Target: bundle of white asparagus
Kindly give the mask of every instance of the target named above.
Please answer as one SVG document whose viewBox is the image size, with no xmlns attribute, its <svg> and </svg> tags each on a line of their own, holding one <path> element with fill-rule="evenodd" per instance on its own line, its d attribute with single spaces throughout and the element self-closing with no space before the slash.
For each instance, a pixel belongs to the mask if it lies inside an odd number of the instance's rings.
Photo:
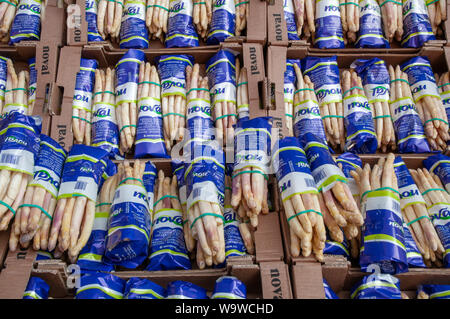
<svg viewBox="0 0 450 319">
<path fill-rule="evenodd" d="M 359 1 L 354 2 L 350 2 L 345 0 L 339 0 L 340 4 L 339 5 L 344 41 L 346 43 L 355 43 L 356 41 L 359 30 L 360 16 L 360 12 Z"/>
<path fill-rule="evenodd" d="M 149 36 L 154 39 L 158 38 L 162 41 L 164 40 L 164 36 L 167 32 L 168 28 L 169 6 L 169 0 L 147 0 L 146 21 L 146 25 L 149 31 Z"/>
<path fill-rule="evenodd" d="M 247 22 L 249 14 L 249 1 L 235 0 L 236 12 L 236 17 L 235 34 L 236 36 L 240 36 L 247 26 Z"/>
<path fill-rule="evenodd" d="M 28 99 L 28 94 L 29 72 L 26 70 L 21 70 L 17 75 L 15 69 L 11 59 L 7 59 L 7 74 L 4 104 L 2 109 L 2 113 L 5 114 L 13 111 L 17 111 L 22 113 L 26 115 L 33 115 L 33 110 L 34 105 L 32 102 L 29 106 Z"/>
<path fill-rule="evenodd" d="M 428 14 L 432 29 L 434 34 L 439 36 L 443 36 L 443 30 L 440 22 L 446 21 L 447 17 L 447 0 L 426 0 L 425 3 L 427 7 Z"/>
<path fill-rule="evenodd" d="M 450 72 L 446 72 L 440 75 L 436 74 L 435 75 L 435 79 L 438 86 L 438 88 L 443 106 L 444 106 L 446 114 L 447 114 L 447 121 L 449 120 L 449 116 L 448 118 L 449 113 L 448 109 L 450 105 Z M 449 146 L 447 146 L 446 151 L 450 150 L 449 149 Z"/>
<path fill-rule="evenodd" d="M 294 9 L 297 29 L 297 35 L 302 39 L 309 40 L 315 33 L 315 1 L 311 0 L 293 0 Z"/>
<path fill-rule="evenodd" d="M 384 31 L 384 34 L 389 43 L 392 43 L 393 39 L 399 42 L 401 41 L 403 33 L 403 13 L 402 2 L 392 1 L 378 0 L 378 4 L 380 5 Z"/>
<path fill-rule="evenodd" d="M 438 205 L 448 205 L 444 203 L 450 203 L 450 196 L 445 189 L 437 176 L 431 173 L 426 168 L 420 169 L 415 170 L 411 169 L 409 171 L 415 182 L 426 204 L 418 203 L 409 207 L 403 211 L 405 222 L 409 223 L 411 233 L 416 243 L 419 250 L 423 256 L 424 262 L 429 268 L 433 264 L 439 267 L 443 265 L 442 261 L 445 250 L 437 233 L 430 220 L 430 215 L 432 215 L 435 209 L 441 207 Z"/>
<path fill-rule="evenodd" d="M 248 90 L 247 69 L 243 66 L 240 70 L 236 67 L 236 78 L 237 86 L 236 90 L 237 108 L 238 119 L 244 118 L 249 116 L 249 103 Z M 235 60 L 238 61 L 238 59 Z"/>
<path fill-rule="evenodd" d="M 99 0 L 98 6 L 97 17 L 97 23 L 98 31 L 104 40 L 108 38 L 115 42 L 119 42 L 120 31 L 122 15 L 124 7 L 124 0 Z"/>
<path fill-rule="evenodd" d="M 18 0 L 13 0 L 11 1 L 2 1 L 0 4 L 0 41 L 3 43 L 8 43 L 10 35 L 10 29 L 15 16 L 18 4 Z"/>
<path fill-rule="evenodd" d="M 205 40 L 207 36 L 211 22 L 212 18 L 212 12 L 213 0 L 193 0 L 193 22 L 196 28 L 198 35 Z"/>
</svg>

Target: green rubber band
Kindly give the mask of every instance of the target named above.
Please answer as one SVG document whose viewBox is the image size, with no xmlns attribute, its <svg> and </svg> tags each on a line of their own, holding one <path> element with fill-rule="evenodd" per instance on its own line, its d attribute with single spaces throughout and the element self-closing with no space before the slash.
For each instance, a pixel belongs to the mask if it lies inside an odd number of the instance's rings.
<svg viewBox="0 0 450 319">
<path fill-rule="evenodd" d="M 178 113 L 171 112 L 169 113 L 163 114 L 162 116 L 163 118 L 170 115 L 176 115 L 181 117 L 186 118 L 186 116 L 182 114 Z"/>
<path fill-rule="evenodd" d="M 249 1 L 243 1 L 245 2 L 241 2 L 237 4 L 235 4 L 235 7 L 240 6 L 240 5 L 249 3 Z"/>
<path fill-rule="evenodd" d="M 127 180 L 131 180 L 140 182 L 142 185 L 143 187 L 144 185 L 144 184 L 142 180 L 137 178 L 129 177 L 128 177 L 124 179 L 118 184 L 120 185 L 124 184 Z"/>
<path fill-rule="evenodd" d="M 5 2 L 12 5 L 12 6 L 17 7 L 17 4 L 15 4 L 9 1 L 5 0 L 1 0 L 0 3 Z"/>
<path fill-rule="evenodd" d="M 324 216 L 319 212 L 315 210 L 311 209 L 309 210 L 302 211 L 298 213 L 297 213 L 294 215 L 289 217 L 287 220 L 288 223 L 294 218 L 300 215 L 311 212 L 316 212 L 314 213 L 321 215 L 319 216 Z"/>
<path fill-rule="evenodd" d="M 329 118 L 344 118 L 344 116 L 336 115 L 325 115 L 327 116 L 323 116 L 322 119 Z"/>
<path fill-rule="evenodd" d="M 435 3 L 439 1 L 440 0 L 435 0 L 433 1 L 428 3 L 427 4 L 425 0 L 426 7 L 427 6 L 428 6 Z"/>
<path fill-rule="evenodd" d="M 440 121 L 448 125 L 448 121 L 447 123 L 445 120 L 437 118 L 432 118 L 434 119 L 430 119 L 424 122 L 424 125 L 427 123 L 435 120 Z"/>
<path fill-rule="evenodd" d="M 389 115 L 382 115 L 380 116 L 376 116 L 372 119 L 385 118 L 391 118 L 391 116 Z"/>
<path fill-rule="evenodd" d="M 411 224 L 420 220 L 424 218 L 429 219 L 427 220 L 431 220 L 428 216 L 424 215 L 422 216 L 421 216 L 415 219 L 408 223 L 407 222 L 407 226 L 411 225 Z"/>
<path fill-rule="evenodd" d="M 314 89 L 306 88 L 302 88 L 304 89 L 299 89 L 294 92 L 294 94 L 296 94 L 302 91 L 310 91 L 314 92 Z"/>
<path fill-rule="evenodd" d="M 403 79 L 394 79 L 390 81 L 390 83 L 397 82 L 404 82 L 408 84 L 409 86 L 409 82 L 407 80 Z"/>
<path fill-rule="evenodd" d="M 291 114 L 286 113 L 285 116 L 293 118 L 295 117 Z"/>
<path fill-rule="evenodd" d="M 248 84 L 248 82 L 242 82 L 236 85 L 236 87 L 238 87 L 245 84 Z"/>
<path fill-rule="evenodd" d="M 215 119 L 215 121 L 217 121 L 221 119 L 226 117 L 233 116 L 236 118 L 237 118 L 237 115 L 235 114 L 225 114 L 227 115 L 223 115 Z"/>
<path fill-rule="evenodd" d="M 178 199 L 178 197 L 171 195 L 165 195 L 163 196 L 153 204 L 153 208 L 154 207 L 161 201 L 166 198 L 169 198 Z"/>
<path fill-rule="evenodd" d="M 440 88 L 444 86 L 449 85 L 450 85 L 450 83 L 445 83 L 437 87 Z"/>
<path fill-rule="evenodd" d="M 187 92 L 187 96 L 191 91 L 205 91 L 209 92 L 209 90 L 205 88 L 192 88 Z"/>
<path fill-rule="evenodd" d="M 351 91 L 352 90 L 357 89 L 364 90 L 364 89 L 358 86 L 353 86 L 355 87 L 352 87 L 344 92 L 342 96 L 345 97 L 347 93 Z"/>
<path fill-rule="evenodd" d="M 119 135 L 123 130 L 124 129 L 128 127 L 136 127 L 136 125 L 127 125 L 123 126 L 119 131 Z"/>
<path fill-rule="evenodd" d="M 24 88 L 14 88 L 9 91 L 23 91 L 27 92 L 28 90 Z"/>
<path fill-rule="evenodd" d="M 106 1 L 118 3 L 119 4 L 123 7 L 124 7 L 124 4 L 115 0 L 108 0 Z"/>
<path fill-rule="evenodd" d="M 367 191 L 362 194 L 360 198 L 362 203 L 362 201 L 364 197 L 364 196 L 373 191 L 390 190 L 398 194 L 400 194 L 399 191 L 396 190 L 392 188 L 388 187 L 384 187 L 380 188 L 372 190 Z"/>
<path fill-rule="evenodd" d="M 194 220 L 190 226 L 190 228 L 191 230 L 197 221 L 199 219 L 204 216 L 212 216 L 220 218 L 224 221 L 222 222 L 225 223 L 225 220 L 223 216 L 215 213 L 204 213 L 202 214 L 196 218 Z"/>
<path fill-rule="evenodd" d="M 204 4 L 206 4 L 206 2 L 196 2 L 198 3 L 193 3 L 193 5 Z"/>
<path fill-rule="evenodd" d="M 107 93 L 111 94 L 115 96 L 116 95 L 115 92 L 109 91 L 104 91 L 101 93 Z"/>
<path fill-rule="evenodd" d="M 251 170 L 247 171 L 243 171 L 239 172 L 232 176 L 232 179 L 239 175 L 246 173 L 258 173 L 264 176 L 264 177 L 267 181 L 268 179 L 267 175 L 262 172 L 258 171 L 254 171 Z"/>
<path fill-rule="evenodd" d="M 105 203 L 100 203 L 95 205 L 95 207 L 99 207 L 108 205 L 112 205 L 112 203 L 108 203 L 104 202 Z"/>
<path fill-rule="evenodd" d="M 16 213 L 14 209 L 10 206 L 4 202 L 0 200 L 0 204 L 8 208 L 13 214 L 14 217 Z"/>
<path fill-rule="evenodd" d="M 440 188 L 431 188 L 427 190 L 422 193 L 422 196 L 426 195 L 428 192 L 433 191 L 439 191 L 448 192 L 444 189 Z"/>
<path fill-rule="evenodd" d="M 161 84 L 155 82 L 149 81 L 141 81 L 143 82 L 139 82 L 138 85 L 143 84 L 151 84 L 161 87 Z"/>
<path fill-rule="evenodd" d="M 183 220 L 181 224 L 184 226 L 187 222 L 188 224 L 188 220 L 185 220 L 184 222 Z"/>
<path fill-rule="evenodd" d="M 229 189 L 227 190 L 232 190 L 232 188 L 230 187 L 225 187 L 225 190 Z"/>
<path fill-rule="evenodd" d="M 349 4 L 352 4 L 358 7 L 359 7 L 359 4 L 352 2 L 346 2 L 338 5 L 341 6 Z"/>
<path fill-rule="evenodd" d="M 75 118 L 86 122 L 90 124 L 92 123 L 86 119 L 76 116 L 72 116 L 72 118 Z"/>
<path fill-rule="evenodd" d="M 169 12 L 169 9 L 165 7 L 158 5 L 149 5 L 145 7 L 148 7 L 146 8 L 153 7 L 157 7 L 162 9 L 168 12 Z"/>
<path fill-rule="evenodd" d="M 392 0 L 388 0 L 384 1 L 381 5 L 380 3 L 380 9 L 385 3 L 390 2 L 391 2 L 398 5 L 403 5 L 401 4 L 403 3 Z"/>
<path fill-rule="evenodd" d="M 51 221 L 53 219 L 48 212 L 44 210 L 41 206 L 32 204 L 23 204 L 19 206 L 18 209 L 22 207 L 32 207 L 40 209 L 42 213 L 43 212 Z"/>
</svg>

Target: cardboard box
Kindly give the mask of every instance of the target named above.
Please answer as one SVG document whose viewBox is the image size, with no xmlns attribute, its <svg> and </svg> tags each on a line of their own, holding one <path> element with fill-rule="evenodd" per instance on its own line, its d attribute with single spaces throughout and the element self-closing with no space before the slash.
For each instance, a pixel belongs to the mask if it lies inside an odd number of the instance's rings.
<svg viewBox="0 0 450 319">
<path fill-rule="evenodd" d="M 414 53 L 420 51 L 420 48 L 402 48 L 400 44 L 396 41 L 390 44 L 391 48 L 362 48 L 364 49 L 355 48 L 353 44 L 346 45 L 346 48 L 342 49 L 315 49 L 311 39 L 307 40 L 288 40 L 286 21 L 284 15 L 284 1 L 269 1 L 267 8 L 267 25 L 268 33 L 267 44 L 270 46 L 282 46 L 289 47 L 306 46 L 311 53 L 316 52 L 337 53 L 341 52 L 350 53 L 358 53 L 362 51 L 367 52 L 374 53 L 378 52 L 383 53 L 390 53 L 394 54 L 399 53 Z M 441 23 L 443 31 L 443 36 L 439 37 L 435 40 L 428 41 L 424 46 L 439 47 L 449 45 L 448 40 L 450 37 L 450 20 L 448 19 Z M 449 2 L 447 5 L 447 12 L 450 12 L 449 8 L 450 4 Z"/>
<path fill-rule="evenodd" d="M 80 58 L 85 58 L 96 59 L 99 63 L 99 67 L 102 68 L 109 66 L 114 66 L 124 54 L 125 50 L 115 51 L 107 51 L 101 46 L 95 46 L 92 45 L 84 47 L 73 47 L 67 46 L 61 49 L 60 60 L 56 84 L 50 87 L 49 102 L 49 108 L 52 119 L 51 137 L 63 146 L 66 150 L 70 149 L 73 143 L 73 135 L 71 127 L 72 108 L 72 104 L 75 86 L 76 74 L 79 70 Z M 260 97 L 268 96 L 264 90 L 265 73 L 263 49 L 262 45 L 258 43 L 245 43 L 241 44 L 231 43 L 223 43 L 222 45 L 214 48 L 205 47 L 201 49 L 192 48 L 170 49 L 170 53 L 167 49 L 150 49 L 144 50 L 147 60 L 154 64 L 154 58 L 164 54 L 189 54 L 193 56 L 196 63 L 203 65 L 221 48 L 231 50 L 239 54 L 241 58 L 241 66 L 248 68 L 248 83 L 250 111 L 250 117 L 266 116 L 266 112 L 262 105 L 266 101 Z"/>
<path fill-rule="evenodd" d="M 67 10 L 68 15 L 67 24 L 67 45 L 72 46 L 82 46 L 92 44 L 97 45 L 102 44 L 107 50 L 112 51 L 118 50 L 118 45 L 112 43 L 108 40 L 100 42 L 88 42 L 87 37 L 87 23 L 85 19 L 85 0 L 73 0 Z M 267 5 L 266 0 L 256 0 L 252 1 L 249 1 L 249 13 L 247 25 L 256 27 L 247 28 L 247 35 L 229 37 L 225 42 L 238 43 L 244 43 L 244 42 L 265 44 L 267 39 L 267 31 L 266 20 L 262 18 L 267 16 Z M 164 44 L 158 39 L 149 41 L 149 49 L 161 49 L 165 48 Z M 209 47 L 201 39 L 200 41 L 199 47 Z"/>
</svg>

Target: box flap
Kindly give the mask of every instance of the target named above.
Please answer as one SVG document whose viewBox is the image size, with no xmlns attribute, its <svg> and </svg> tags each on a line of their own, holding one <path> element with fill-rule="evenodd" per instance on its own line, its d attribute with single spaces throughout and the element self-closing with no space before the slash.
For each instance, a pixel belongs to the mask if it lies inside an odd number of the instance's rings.
<svg viewBox="0 0 450 319">
<path fill-rule="evenodd" d="M 287 265 L 282 262 L 260 262 L 261 279 L 263 298 L 266 299 L 292 299 L 292 295 L 291 282 Z"/>
<path fill-rule="evenodd" d="M 255 239 L 255 244 L 256 258 L 257 262 L 272 261 L 279 261 L 283 260 L 283 246 L 282 242 L 280 226 L 279 221 L 278 212 L 271 212 L 267 215 L 261 214 L 258 217 L 258 221 L 259 220 L 257 229 L 254 233 Z"/>
<path fill-rule="evenodd" d="M 325 294 L 323 284 L 321 264 L 316 262 L 310 262 L 306 261 L 298 263 L 291 268 L 291 273 L 293 292 L 295 299 L 325 299 Z"/>
</svg>

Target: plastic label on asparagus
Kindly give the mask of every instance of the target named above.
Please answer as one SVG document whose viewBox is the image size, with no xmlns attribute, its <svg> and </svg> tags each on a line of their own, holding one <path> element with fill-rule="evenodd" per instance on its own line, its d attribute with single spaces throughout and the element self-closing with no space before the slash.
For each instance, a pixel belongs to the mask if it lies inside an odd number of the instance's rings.
<svg viewBox="0 0 450 319">
<path fill-rule="evenodd" d="M 35 259 L 36 261 L 43 260 L 48 260 L 53 259 L 53 257 L 51 253 L 47 251 L 44 251 L 41 250 L 37 251 L 36 259 Z"/>
<path fill-rule="evenodd" d="M 286 23 L 288 38 L 289 41 L 301 40 L 300 39 L 297 33 L 297 28 L 294 10 L 293 1 L 291 0 L 283 0 L 284 16 Z"/>
<path fill-rule="evenodd" d="M 351 95 L 346 95 L 343 100 L 344 112 L 344 122 L 346 130 L 346 143 L 345 147 L 347 151 L 352 151 L 359 154 L 372 154 L 376 152 L 378 142 L 376 137 L 371 107 L 368 102 L 365 96 L 360 94 L 352 94 L 348 92 Z"/>
<path fill-rule="evenodd" d="M 429 284 L 427 285 L 420 285 L 418 288 L 418 292 L 422 291 L 426 293 L 429 297 L 429 299 L 450 299 L 450 285 L 433 285 Z"/>
<path fill-rule="evenodd" d="M 108 223 L 108 233 L 106 241 L 106 251 L 105 255 L 106 263 L 132 269 L 136 268 L 144 262 L 148 255 L 150 240 L 151 218 L 148 207 L 147 196 L 147 192 L 143 185 L 119 184 L 115 193 Z"/>
<path fill-rule="evenodd" d="M 120 40 L 119 44 L 121 49 L 127 49 L 131 48 L 136 49 L 144 49 L 148 48 L 149 40 L 148 28 L 146 26 L 146 0 L 125 0 L 125 5 L 122 17 L 120 31 Z"/>
<path fill-rule="evenodd" d="M 312 175 L 314 178 L 318 191 L 325 192 L 331 189 L 338 181 L 347 183 L 347 179 L 343 173 L 336 164 L 327 146 L 321 143 L 316 136 L 310 133 L 306 133 L 301 142 L 304 147 Z"/>
<path fill-rule="evenodd" d="M 406 251 L 407 259 L 408 266 L 412 268 L 416 267 L 417 268 L 425 268 L 426 266 L 424 263 L 422 255 L 418 249 L 415 240 L 414 240 L 410 231 L 407 224 L 405 223 L 404 222 L 403 226 Z"/>
<path fill-rule="evenodd" d="M 30 58 L 28 62 L 29 64 L 29 75 L 28 96 L 28 106 L 30 109 L 35 102 L 36 96 L 37 80 L 36 59 L 34 58 Z M 1 79 L 1 75 L 0 74 L 0 79 Z M 1 84 L 1 80 L 0 81 Z"/>
<path fill-rule="evenodd" d="M 153 216 L 154 191 L 154 187 L 157 176 L 157 171 L 156 167 L 151 161 L 147 161 L 145 164 L 145 168 L 143 176 L 143 180 L 144 186 L 147 192 L 147 199 L 149 211 L 150 215 Z"/>
<path fill-rule="evenodd" d="M 325 243 L 325 248 L 324 246 L 323 252 L 324 254 L 335 255 L 340 255 L 345 257 L 348 258 L 350 257 L 348 243 L 345 237 L 344 238 L 343 242 L 341 243 L 334 241 L 330 238 L 329 234 L 327 234 L 327 239 Z"/>
<path fill-rule="evenodd" d="M 443 258 L 444 264 L 446 268 L 450 268 L 450 203 L 436 203 L 429 207 L 427 207 L 429 215 L 434 226 L 445 251 L 443 254 Z"/>
<path fill-rule="evenodd" d="M 87 59 L 81 58 L 80 63 L 80 69 L 76 76 L 74 95 L 72 104 L 72 108 L 77 110 L 77 115 L 73 115 L 73 118 L 90 123 L 91 116 L 86 114 L 91 112 L 92 100 L 92 96 L 94 87 L 95 77 L 95 71 L 98 66 L 98 61 L 91 59 Z"/>
<path fill-rule="evenodd" d="M 63 167 L 67 154 L 65 150 L 55 141 L 49 137 L 41 133 L 40 138 L 40 149 L 34 168 L 34 175 L 33 179 L 28 186 L 41 187 L 51 194 L 55 198 L 57 197 L 61 180 Z"/>
<path fill-rule="evenodd" d="M 185 242 L 184 237 L 182 212 L 183 211 L 171 208 L 162 208 L 156 211 L 155 211 L 152 224 L 152 233 L 149 257 L 149 263 L 146 269 L 150 271 L 167 270 L 176 270 L 180 269 L 185 270 L 191 269 L 191 264 Z"/>
<path fill-rule="evenodd" d="M 95 273 L 85 274 L 81 275 L 80 282 L 80 287 L 76 291 L 75 299 L 123 299 L 126 281 L 114 275 L 100 272 Z"/>
<path fill-rule="evenodd" d="M 19 4 L 18 4 L 16 13 L 11 27 L 9 45 L 13 45 L 22 41 L 40 41 L 41 23 L 41 16 L 42 2 L 39 0 L 20 0 Z"/>
<path fill-rule="evenodd" d="M 357 284 L 353 287 L 350 293 L 350 299 L 401 299 L 400 284 L 398 279 L 388 274 L 371 274 L 373 275 L 366 276 Z"/>
<path fill-rule="evenodd" d="M 124 299 L 164 299 L 166 295 L 165 289 L 157 284 L 147 279 L 143 278 L 133 277 L 128 280 L 125 286 Z"/>
<path fill-rule="evenodd" d="M 137 103 L 137 94 L 139 74 L 139 65 L 145 61 L 145 56 L 143 51 L 133 49 L 129 49 L 115 66 L 116 72 L 116 86 L 115 90 L 116 98 L 116 107 L 118 107 L 123 103 Z"/>
<path fill-rule="evenodd" d="M 327 144 L 326 136 L 322 118 L 320 113 L 320 109 L 318 104 L 315 100 L 307 99 L 294 104 L 294 134 L 300 141 L 305 133 L 309 133 L 313 134 L 319 138 L 323 142 L 321 143 Z M 313 91 L 312 94 L 316 94 Z"/>
<path fill-rule="evenodd" d="M 445 92 L 440 92 L 440 94 L 441 100 L 446 112 L 447 117 L 447 121 L 449 121 L 450 119 L 450 91 L 443 91 Z"/>
<path fill-rule="evenodd" d="M 244 283 L 237 278 L 233 276 L 222 276 L 216 280 L 214 290 L 211 296 L 211 299 L 247 299 L 247 289 Z"/>
<path fill-rule="evenodd" d="M 116 157 L 119 153 L 119 134 L 116 117 L 116 109 L 114 104 L 107 103 L 101 102 L 97 102 L 93 104 L 92 123 L 92 140 L 91 145 L 104 149 L 110 153 L 110 157 Z"/>
<path fill-rule="evenodd" d="M 360 78 L 361 78 L 364 89 L 365 94 L 368 100 L 368 102 L 372 104 L 378 102 L 389 102 L 390 98 L 390 77 L 386 65 L 384 61 L 378 58 L 373 58 L 368 60 L 364 59 L 360 59 L 356 60 L 352 63 L 350 67 L 354 68 Z"/>
<path fill-rule="evenodd" d="M 237 123 L 235 129 L 235 162 L 234 171 L 242 169 L 254 169 L 253 167 L 257 168 L 262 171 L 262 173 L 267 174 L 270 166 L 271 141 L 272 117 L 259 117 L 249 120 L 240 119 Z"/>
<path fill-rule="evenodd" d="M 176 160 L 172 160 L 172 166 L 173 174 L 175 174 L 177 179 L 179 196 L 180 203 L 182 206 L 187 204 L 186 185 L 184 176 L 185 170 L 185 166 L 184 162 Z"/>
<path fill-rule="evenodd" d="M 138 107 L 139 111 L 135 147 L 135 158 L 139 158 L 151 156 L 156 157 L 165 158 L 169 157 L 164 141 L 163 130 L 163 123 L 161 107 L 161 102 L 160 98 L 146 97 L 140 99 L 138 102 Z"/>
<path fill-rule="evenodd" d="M 438 89 L 435 80 L 434 74 L 430 64 L 429 59 L 425 56 L 417 56 L 419 57 L 414 57 L 409 60 L 401 65 L 401 70 L 408 75 L 408 79 L 414 99 L 416 103 L 422 99 L 428 97 L 436 97 L 438 100 L 439 105 L 441 104 L 440 100 L 441 101 Z"/>
<path fill-rule="evenodd" d="M 294 94 L 296 87 L 296 80 L 297 82 L 294 66 L 294 64 L 297 64 L 300 68 L 300 60 L 296 59 L 287 59 L 286 62 L 286 70 L 284 73 L 284 102 L 287 103 L 291 103 L 292 105 L 294 98 Z"/>
<path fill-rule="evenodd" d="M 184 281 L 177 280 L 169 283 L 167 287 L 167 295 L 166 299 L 209 299 L 207 293 L 205 289 L 192 283 Z"/>
<path fill-rule="evenodd" d="M 78 196 L 83 196 L 96 203 L 100 180 L 105 170 L 105 163 L 103 160 L 109 155 L 106 151 L 99 148 L 78 144 L 74 144 L 69 153 L 64 164 L 61 183 L 58 195 L 58 199 L 63 198 L 68 198 Z"/>
<path fill-rule="evenodd" d="M 316 36 L 314 42 L 314 47 L 321 49 L 333 49 L 344 48 L 345 46 L 343 38 L 343 33 L 340 13 L 339 0 L 319 0 L 315 2 L 315 18 Z"/>
<path fill-rule="evenodd" d="M 189 153 L 193 143 L 203 143 L 211 141 L 215 139 L 215 129 L 213 120 L 211 114 L 211 106 L 209 100 L 199 97 L 204 94 L 209 95 L 209 91 L 206 89 L 192 89 L 196 92 L 194 97 L 190 96 L 187 107 L 187 122 L 186 126 L 189 133 L 189 139 L 185 146 L 187 147 L 186 152 Z"/>
<path fill-rule="evenodd" d="M 185 70 L 187 66 L 193 67 L 193 57 L 189 55 L 161 55 L 157 61 L 158 65 L 157 66 L 161 81 L 161 98 L 163 98 L 172 95 L 180 95 L 184 98 L 186 98 L 186 81 Z"/>
<path fill-rule="evenodd" d="M 427 205 L 423 197 L 409 172 L 409 170 L 404 162 L 400 156 L 397 156 L 394 162 L 394 168 L 397 179 L 397 181 L 400 198 L 401 209 L 404 210 L 406 207 L 417 204 Z"/>
<path fill-rule="evenodd" d="M 240 232 L 239 227 L 240 222 L 238 221 L 237 214 L 231 206 L 225 205 L 225 209 L 223 214 L 225 222 L 224 223 L 225 254 L 226 258 L 237 256 L 242 256 L 246 255 L 246 249 Z"/>
<path fill-rule="evenodd" d="M 328 283 L 324 277 L 323 279 L 323 284 L 325 292 L 325 298 L 328 299 L 339 299 L 339 298 L 329 286 Z"/>
<path fill-rule="evenodd" d="M 37 158 L 40 147 L 41 118 L 37 117 L 27 116 L 17 112 L 13 112 L 6 115 L 0 122 L 0 169 L 24 173 L 31 176 L 34 174 L 34 164 Z"/>
<path fill-rule="evenodd" d="M 170 0 L 169 5 L 168 30 L 165 41 L 166 48 L 185 47 L 197 47 L 199 44 L 198 35 L 194 27 L 193 20 L 193 1 L 183 0 Z"/>
<path fill-rule="evenodd" d="M 418 114 L 414 103 L 410 97 L 403 97 L 390 102 L 390 108 L 395 131 L 396 133 L 398 149 L 400 153 L 422 153 L 431 152 L 426 138 L 423 126 Z"/>
<path fill-rule="evenodd" d="M 339 69 L 337 63 L 337 56 L 325 57 L 315 57 L 309 56 L 301 60 L 303 73 L 304 75 L 309 77 L 314 85 L 314 89 L 320 106 L 322 107 L 327 104 L 332 103 L 338 103 L 342 102 L 342 92 L 339 75 Z M 322 3 L 327 1 L 321 0 Z"/>
<path fill-rule="evenodd" d="M 219 50 L 213 57 L 209 59 L 206 65 L 206 72 L 208 76 L 208 84 L 209 86 L 213 109 L 217 103 L 223 103 L 234 104 L 234 112 L 236 109 L 236 84 L 235 56 L 231 52 L 224 50 Z M 228 108 L 228 113 L 233 113 Z M 232 115 L 236 116 L 238 115 L 234 114 Z"/>
<path fill-rule="evenodd" d="M 383 34 L 382 23 L 381 10 L 379 5 L 376 0 L 362 0 L 359 4 L 360 14 L 360 18 L 358 38 L 355 44 L 355 47 L 360 48 L 390 48 L 389 42 L 385 38 Z M 355 10 L 359 10 L 356 7 Z"/>
<path fill-rule="evenodd" d="M 417 48 L 422 47 L 425 42 L 432 40 L 437 40 L 433 33 L 427 9 L 425 5 L 425 1 L 419 0 L 404 0 L 402 9 L 403 13 L 403 34 L 401 44 L 402 47 L 408 47 Z"/>
<path fill-rule="evenodd" d="M 23 295 L 23 299 L 48 299 L 48 296 L 50 288 L 48 284 L 42 279 L 41 278 L 32 276 L 29 280 L 27 286 Z"/>
<path fill-rule="evenodd" d="M 2 56 L 0 56 L 0 100 L 2 105 L 4 105 L 5 101 L 5 95 L 7 76 L 7 60 L 9 59 Z M 30 61 L 32 60 L 31 58 Z"/>
<path fill-rule="evenodd" d="M 436 154 L 429 157 L 423 160 L 423 164 L 426 169 L 431 173 L 433 173 L 438 176 L 447 191 L 450 192 L 450 157 L 446 156 L 442 154 Z"/>
<path fill-rule="evenodd" d="M 231 0 L 212 0 L 212 14 L 211 23 L 207 39 L 207 45 L 216 45 L 230 37 L 233 37 L 235 33 L 235 19 L 236 21 L 235 13 L 236 15 L 235 1 Z"/>
<path fill-rule="evenodd" d="M 88 42 L 103 41 L 103 39 L 98 30 L 97 21 L 98 0 L 86 0 L 85 13 L 85 18 L 88 25 Z"/>
<path fill-rule="evenodd" d="M 407 257 L 403 231 L 403 219 L 401 214 L 400 201 L 398 194 L 391 189 L 385 188 L 376 189 L 369 192 L 365 195 L 362 210 L 365 215 L 364 225 L 362 229 L 362 240 L 360 260 L 361 271 L 366 271 L 371 264 L 378 265 L 382 273 L 394 274 L 408 271 Z"/>
</svg>

